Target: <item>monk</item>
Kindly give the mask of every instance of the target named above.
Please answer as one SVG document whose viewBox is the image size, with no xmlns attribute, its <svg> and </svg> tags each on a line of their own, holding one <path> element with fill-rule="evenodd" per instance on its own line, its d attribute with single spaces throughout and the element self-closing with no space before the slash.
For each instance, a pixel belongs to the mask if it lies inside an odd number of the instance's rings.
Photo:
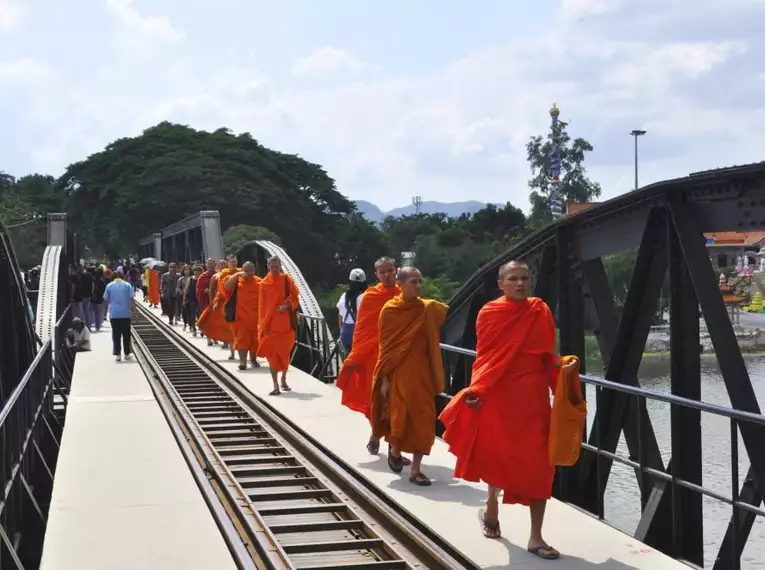
<svg viewBox="0 0 765 570">
<path fill-rule="evenodd" d="M 148 292 L 148 297 L 150 306 L 155 308 L 159 306 L 160 302 L 160 279 L 159 272 L 154 269 L 147 269 L 146 272 Z"/>
<path fill-rule="evenodd" d="M 242 267 L 242 271 L 229 276 L 226 280 L 223 292 L 228 302 L 232 302 L 231 298 L 236 291 L 235 308 L 235 320 L 229 323 L 233 336 L 232 348 L 237 351 L 240 359 L 239 370 L 246 370 L 248 353 L 253 367 L 259 367 L 257 360 L 258 336 L 258 309 L 260 285 L 261 279 L 255 275 L 255 265 L 251 262 L 245 262 Z"/>
<path fill-rule="evenodd" d="M 440 330 L 446 317 L 448 306 L 437 301 L 421 299 L 423 279 L 420 271 L 413 267 L 403 267 L 398 272 L 397 281 L 402 293 L 386 303 L 380 314 L 379 327 L 379 357 L 373 376 L 370 411 L 373 436 L 378 439 L 384 435 L 389 443 L 388 464 L 392 472 L 399 473 L 403 470 L 402 452 L 413 453 L 408 481 L 419 486 L 428 486 L 432 482 L 421 470 L 423 455 L 429 455 L 435 439 L 435 425 L 436 419 L 435 396 L 444 391 L 444 374 L 440 346 Z"/>
<path fill-rule="evenodd" d="M 503 503 L 530 506 L 531 532 L 527 547 L 529 552 L 546 559 L 557 559 L 561 555 L 543 539 L 542 530 L 546 504 L 551 495 L 554 469 L 549 460 L 550 392 L 560 371 L 560 358 L 553 353 L 556 340 L 555 325 L 551 311 L 543 300 L 529 297 L 530 277 L 527 264 L 512 260 L 500 269 L 498 285 L 505 295 L 484 305 L 476 319 L 477 356 L 473 366 L 470 386 L 458 393 L 441 413 L 440 418 L 446 429 L 443 438 L 457 457 L 454 476 L 468 481 L 488 483 L 488 499 L 480 514 L 482 532 L 488 538 L 500 538 L 498 495 L 503 490 Z M 573 362 L 564 368 L 566 372 L 577 363 Z"/>
<path fill-rule="evenodd" d="M 291 278 L 282 272 L 281 261 L 278 257 L 270 257 L 268 261 L 268 273 L 260 283 L 260 291 L 258 313 L 258 351 L 257 355 L 267 359 L 272 377 L 274 388 L 270 395 L 278 395 L 283 391 L 292 391 L 287 384 L 287 375 L 292 350 L 296 340 L 296 332 L 293 326 L 293 314 L 297 313 L 299 306 L 299 291 Z M 277 381 L 281 372 L 281 383 Z"/>
<path fill-rule="evenodd" d="M 229 360 L 235 360 L 235 352 L 233 346 L 233 333 L 230 323 L 225 322 L 225 307 L 227 300 L 224 294 L 224 286 L 229 277 L 241 270 L 237 267 L 238 263 L 237 259 L 235 255 L 229 255 L 224 262 L 224 267 L 218 272 L 216 280 L 216 294 L 211 300 L 214 311 L 220 314 L 220 317 L 229 329 L 230 342 L 224 342 L 221 348 L 230 350 Z"/>
<path fill-rule="evenodd" d="M 370 418 L 370 404 L 372 377 L 379 355 L 379 319 L 383 306 L 402 292 L 396 283 L 396 273 L 395 260 L 388 257 L 381 257 L 375 264 L 375 272 L 379 282 L 376 286 L 367 288 L 362 297 L 357 308 L 357 318 L 353 335 L 351 351 L 344 361 L 336 382 L 337 387 L 342 390 L 341 404 Z M 380 440 L 372 434 L 367 444 L 367 451 L 375 456 L 379 451 Z"/>
<path fill-rule="evenodd" d="M 197 327 L 208 339 L 208 346 L 216 341 L 223 343 L 223 348 L 227 348 L 233 339 L 230 328 L 224 318 L 224 308 L 222 303 L 220 306 L 214 301 L 217 299 L 219 288 L 222 287 L 220 276 L 226 267 L 226 260 L 220 260 L 216 266 L 217 272 L 211 277 L 209 291 L 210 303 L 200 316 L 197 322 Z"/>
<path fill-rule="evenodd" d="M 216 271 L 216 263 L 214 259 L 208 258 L 206 262 L 206 267 L 204 272 L 199 277 L 197 281 L 195 293 L 196 298 L 199 308 L 200 317 L 202 312 L 206 309 L 210 302 L 210 282 Z M 212 345 L 214 341 L 208 338 L 208 346 Z"/>
</svg>

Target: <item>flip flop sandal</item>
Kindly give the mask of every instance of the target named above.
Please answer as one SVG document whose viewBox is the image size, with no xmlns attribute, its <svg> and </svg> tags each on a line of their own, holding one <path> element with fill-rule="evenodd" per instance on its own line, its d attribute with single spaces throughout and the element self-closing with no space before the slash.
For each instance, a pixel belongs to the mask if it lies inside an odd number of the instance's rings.
<svg viewBox="0 0 765 570">
<path fill-rule="evenodd" d="M 252 362 L 251 365 L 252 368 L 259 368 L 262 366 L 257 362 Z"/>
<path fill-rule="evenodd" d="M 533 554 L 547 560 L 555 560 L 560 558 L 560 554 L 557 550 L 552 547 L 548 545 L 541 545 L 536 547 L 527 549 L 529 553 Z"/>
<path fill-rule="evenodd" d="M 501 538 L 501 532 L 500 525 L 499 521 L 491 523 L 485 520 L 485 512 L 483 506 L 479 510 L 479 521 L 481 525 L 481 530 L 483 534 L 486 538 L 493 539 L 497 539 Z"/>
<path fill-rule="evenodd" d="M 429 486 L 433 483 L 427 476 L 420 472 L 415 475 L 409 477 L 409 482 L 414 484 L 418 486 Z"/>
<path fill-rule="evenodd" d="M 244 371 L 242 370 L 246 370 L 246 365 L 239 364 L 238 367 L 238 369 Z"/>
<path fill-rule="evenodd" d="M 370 439 L 366 447 L 367 451 L 372 455 L 377 455 L 379 452 L 380 443 L 379 440 L 377 440 L 370 438 Z"/>
<path fill-rule="evenodd" d="M 400 473 L 403 469 L 403 464 L 401 456 L 397 457 L 389 453 L 387 459 L 388 465 L 391 470 L 395 473 Z"/>
<path fill-rule="evenodd" d="M 281 390 L 285 392 L 290 392 L 291 390 L 291 388 L 289 386 L 285 385 L 281 385 Z"/>
<path fill-rule="evenodd" d="M 236 356 L 234 355 L 229 355 L 228 359 L 231 360 L 236 360 Z"/>
<path fill-rule="evenodd" d="M 278 390 L 274 390 L 269 393 L 270 396 L 277 396 L 281 394 L 282 393 Z"/>
<path fill-rule="evenodd" d="M 402 466 L 407 466 L 411 465 L 411 460 L 406 457 L 400 454 L 399 458 Z M 389 456 L 391 453 L 390 447 L 389 445 L 388 454 Z"/>
</svg>

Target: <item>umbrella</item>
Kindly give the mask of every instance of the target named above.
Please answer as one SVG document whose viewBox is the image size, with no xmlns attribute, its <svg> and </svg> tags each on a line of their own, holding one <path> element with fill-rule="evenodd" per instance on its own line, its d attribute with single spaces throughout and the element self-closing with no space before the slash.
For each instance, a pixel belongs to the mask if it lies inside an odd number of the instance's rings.
<svg viewBox="0 0 765 570">
<path fill-rule="evenodd" d="M 154 261 L 156 261 L 156 259 L 151 257 L 147 257 L 149 258 L 145 258 L 139 261 L 139 263 L 141 266 L 145 266 Z"/>
<path fill-rule="evenodd" d="M 148 263 L 147 266 L 149 269 L 161 271 L 167 269 L 167 263 L 163 261 L 159 260 L 153 260 Z"/>
</svg>

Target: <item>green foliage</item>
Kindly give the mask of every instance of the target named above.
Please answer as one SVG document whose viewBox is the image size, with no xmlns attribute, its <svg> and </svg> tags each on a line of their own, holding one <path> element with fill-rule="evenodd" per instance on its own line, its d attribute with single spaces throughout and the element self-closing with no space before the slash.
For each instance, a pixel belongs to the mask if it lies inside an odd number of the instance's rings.
<svg viewBox="0 0 765 570">
<path fill-rule="evenodd" d="M 584 162 L 586 154 L 594 150 L 592 144 L 582 138 L 571 139 L 564 125 L 559 141 L 559 154 L 561 158 L 561 175 L 558 183 L 553 182 L 549 159 L 553 143 L 551 134 L 531 137 L 526 147 L 528 160 L 533 177 L 527 182 L 531 190 L 529 198 L 532 206 L 530 221 L 535 228 L 540 228 L 552 221 L 551 206 L 552 193 L 556 190 L 565 202 L 589 202 L 601 195 L 601 186 L 587 178 Z"/>
<path fill-rule="evenodd" d="M 629 249 L 610 255 L 604 256 L 603 262 L 609 281 L 610 286 L 615 300 L 618 304 L 623 304 L 626 298 L 637 255 L 637 249 Z"/>
<path fill-rule="evenodd" d="M 263 227 L 244 224 L 239 224 L 228 228 L 222 235 L 223 246 L 226 255 L 231 255 L 236 254 L 239 249 L 248 243 L 257 240 L 263 240 L 270 241 L 278 245 L 282 243 L 280 237 L 272 231 Z"/>
</svg>

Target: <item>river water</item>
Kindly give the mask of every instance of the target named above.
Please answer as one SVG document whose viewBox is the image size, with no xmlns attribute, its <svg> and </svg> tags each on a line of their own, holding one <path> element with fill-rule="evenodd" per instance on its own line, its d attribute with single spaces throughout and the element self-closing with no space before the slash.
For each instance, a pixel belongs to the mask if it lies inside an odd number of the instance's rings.
<svg viewBox="0 0 765 570">
<path fill-rule="evenodd" d="M 731 497 L 730 424 L 728 418 L 702 413 L 703 486 L 727 497 Z M 640 495 L 634 471 L 626 466 L 614 463 L 605 494 L 605 518 L 614 525 L 632 535 L 640 518 Z M 704 505 L 705 567 L 711 568 L 731 516 L 731 507 L 705 496 Z M 730 402 L 716 358 L 712 355 L 702 355 L 702 401 L 730 407 Z M 670 393 L 669 356 L 644 357 L 639 374 L 643 388 Z M 671 438 L 669 404 L 649 400 L 647 406 L 666 467 L 671 455 Z M 742 557 L 742 569 L 765 569 L 765 520 L 757 516 Z M 765 356 L 745 357 L 750 377 L 761 409 L 765 410 Z M 749 467 L 749 460 L 739 434 L 739 475 L 741 482 Z M 587 396 L 591 422 L 595 410 L 595 392 L 589 386 Z M 617 452 L 622 457 L 628 457 L 626 444 L 622 435 Z M 593 366 L 590 370 L 598 370 Z"/>
</svg>

